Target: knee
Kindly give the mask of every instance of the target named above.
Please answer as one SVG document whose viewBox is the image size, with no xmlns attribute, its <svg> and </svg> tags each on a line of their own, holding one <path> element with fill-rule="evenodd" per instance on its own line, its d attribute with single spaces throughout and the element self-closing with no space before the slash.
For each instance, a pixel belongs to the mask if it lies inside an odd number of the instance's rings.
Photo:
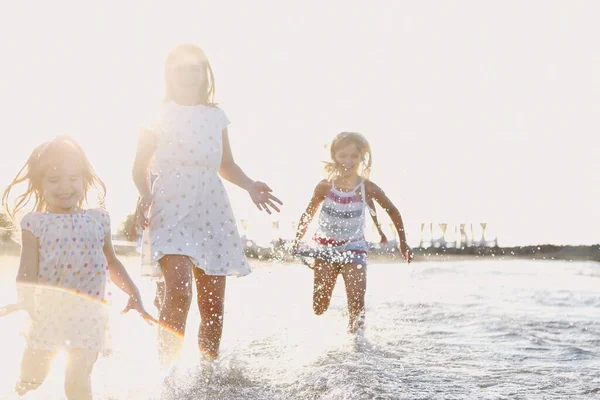
<svg viewBox="0 0 600 400">
<path fill-rule="evenodd" d="M 28 382 L 20 380 L 16 385 L 14 389 L 15 393 L 19 396 L 23 396 L 30 391 L 35 390 L 44 382 L 40 382 L 34 381 Z"/>
<path fill-rule="evenodd" d="M 73 399 L 82 400 L 87 399 L 91 399 L 91 376 L 81 373 L 80 374 L 76 374 L 66 377 L 65 382 L 65 394 L 69 400 Z"/>
<path fill-rule="evenodd" d="M 94 365 L 98 357 L 98 353 L 93 351 L 78 349 L 68 350 L 68 361 L 65 373 L 65 382 L 64 387 L 66 396 L 69 400 L 74 399 L 80 399 L 84 400 L 92 398 L 91 383 L 91 377 Z"/>
<path fill-rule="evenodd" d="M 202 322 L 202 324 L 209 326 L 220 327 L 223 325 L 224 309 L 222 301 L 205 301 L 199 300 L 199 306 Z"/>
<path fill-rule="evenodd" d="M 202 323 L 205 325 L 214 327 L 219 328 L 223 326 L 223 314 L 221 313 L 209 312 L 211 313 L 205 314 L 202 317 Z"/>
</svg>

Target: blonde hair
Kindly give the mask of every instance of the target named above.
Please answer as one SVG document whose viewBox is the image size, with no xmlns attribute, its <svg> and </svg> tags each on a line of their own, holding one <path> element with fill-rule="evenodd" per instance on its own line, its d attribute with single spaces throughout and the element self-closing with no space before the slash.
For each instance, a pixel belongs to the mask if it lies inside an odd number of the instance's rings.
<svg viewBox="0 0 600 400">
<path fill-rule="evenodd" d="M 80 168 L 83 180 L 83 195 L 78 204 L 81 208 L 86 200 L 89 190 L 93 188 L 98 189 L 98 204 L 103 207 L 106 190 L 105 185 L 95 172 L 83 150 L 77 142 L 69 136 L 59 136 L 54 139 L 37 146 L 33 151 L 25 164 L 11 183 L 6 189 L 2 197 L 2 206 L 14 222 L 17 214 L 33 200 L 33 210 L 40 212 L 46 211 L 48 205 L 43 195 L 42 186 L 43 177 L 50 168 L 67 160 L 75 162 Z M 25 192 L 17 197 L 12 208 L 9 207 L 9 197 L 13 187 L 24 182 L 28 184 Z"/>
<path fill-rule="evenodd" d="M 174 47 L 167 56 L 164 69 L 165 93 L 165 101 L 169 101 L 173 100 L 174 94 L 173 95 L 174 90 L 172 86 L 172 69 L 178 62 L 183 55 L 190 55 L 200 59 L 206 77 L 204 85 L 200 90 L 201 94 L 200 100 L 201 104 L 212 106 L 216 106 L 215 97 L 216 90 L 213 71 L 207 58 L 203 50 L 199 47 L 193 44 L 181 44 Z"/>
<path fill-rule="evenodd" d="M 351 144 L 355 144 L 361 154 L 362 159 L 358 174 L 364 178 L 368 178 L 369 176 L 372 163 L 372 155 L 370 145 L 364 135 L 354 132 L 341 132 L 335 136 L 330 145 L 330 155 L 331 161 L 325 162 L 325 170 L 330 179 L 340 176 L 341 172 L 341 166 L 335 160 L 335 153 L 341 148 Z"/>
</svg>

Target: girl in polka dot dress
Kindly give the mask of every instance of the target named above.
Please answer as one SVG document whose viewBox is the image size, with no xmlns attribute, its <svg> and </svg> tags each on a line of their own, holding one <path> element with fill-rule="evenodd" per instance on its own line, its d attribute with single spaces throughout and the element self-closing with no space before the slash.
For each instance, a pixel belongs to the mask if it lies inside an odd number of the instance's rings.
<svg viewBox="0 0 600 400">
<path fill-rule="evenodd" d="M 251 180 L 235 162 L 232 155 L 227 127 L 229 122 L 223 110 L 214 103 L 215 90 L 212 69 L 202 50 L 195 45 L 179 45 L 168 55 L 165 67 L 165 101 L 161 104 L 153 122 L 141 130 L 133 172 L 133 177 L 140 194 L 137 215 L 145 230 L 143 241 L 143 266 L 149 275 L 161 275 L 164 279 L 164 294 L 160 314 L 161 325 L 165 328 L 159 331 L 161 361 L 166 367 L 175 360 L 182 346 L 188 312 L 192 301 L 192 280 L 196 282 L 198 304 L 202 321 L 198 336 L 199 347 L 205 359 L 212 360 L 218 356 L 223 324 L 226 276 L 244 276 L 250 272 L 228 197 L 221 177 L 246 190 L 258 208 L 271 214 L 271 209 L 279 211 L 276 203 L 281 204 L 266 184 Z M 151 186 L 152 176 L 157 176 Z"/>
<path fill-rule="evenodd" d="M 104 196 L 104 184 L 97 176 L 79 145 L 69 137 L 62 136 L 41 145 L 33 151 L 26 164 L 6 191 L 2 199 L 4 206 L 12 217 L 32 202 L 36 211 L 27 214 L 21 219 L 22 237 L 22 249 L 17 281 L 18 303 L 0 308 L 0 316 L 18 310 L 26 310 L 30 316 L 26 334 L 26 347 L 22 360 L 20 377 L 15 390 L 21 396 L 42 384 L 58 351 L 66 349 L 68 359 L 65 374 L 65 391 L 68 399 L 92 399 L 91 372 L 99 354 L 107 354 L 110 345 L 108 327 L 109 317 L 107 284 L 109 279 L 130 296 L 124 312 L 134 309 L 147 319 L 153 319 L 143 308 L 138 290 L 115 255 L 111 240 L 110 221 L 108 213 L 102 209 L 82 209 L 88 190 L 94 187 Z M 27 184 L 27 191 L 18 197 L 12 210 L 7 209 L 11 188 L 19 184 Z"/>
</svg>

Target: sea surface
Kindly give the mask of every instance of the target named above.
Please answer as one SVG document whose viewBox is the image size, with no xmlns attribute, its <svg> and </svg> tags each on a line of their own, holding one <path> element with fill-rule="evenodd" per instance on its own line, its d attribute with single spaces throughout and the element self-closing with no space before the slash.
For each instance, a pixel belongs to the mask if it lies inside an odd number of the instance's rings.
<svg viewBox="0 0 600 400">
<path fill-rule="evenodd" d="M 184 353 L 177 369 L 169 372 L 169 384 L 165 384 L 165 372 L 159 370 L 156 352 L 156 329 L 133 313 L 120 315 L 126 298 L 115 289 L 112 322 L 113 355 L 97 362 L 93 377 L 95 399 L 332 399 L 600 399 L 600 264 L 592 262 L 484 260 L 372 264 L 368 266 L 367 327 L 363 337 L 353 337 L 346 334 L 347 316 L 344 286 L 340 276 L 329 311 L 318 317 L 312 314 L 312 271 L 300 264 L 256 263 L 253 274 L 242 278 L 228 278 L 222 357 L 213 365 L 201 364 L 195 342 L 199 316 L 194 304 L 190 313 Z M 16 313 L 0 319 L 0 399 L 7 398 L 15 381 L 24 344 L 19 332 L 26 316 Z M 63 371 L 66 357 L 60 355 L 44 385 L 26 399 L 63 399 Z M 0 258 L 0 304 L 15 300 L 14 281 L 18 257 L 4 256 Z M 124 257 L 123 262 L 142 290 L 148 311 L 157 314 L 153 306 L 154 282 L 139 278 L 139 258 Z"/>
</svg>

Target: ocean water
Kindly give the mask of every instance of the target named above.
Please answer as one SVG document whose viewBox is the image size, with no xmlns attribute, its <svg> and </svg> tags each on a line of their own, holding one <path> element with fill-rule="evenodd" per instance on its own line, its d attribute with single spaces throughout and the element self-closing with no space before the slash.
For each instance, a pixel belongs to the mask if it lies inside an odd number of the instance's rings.
<svg viewBox="0 0 600 400">
<path fill-rule="evenodd" d="M 600 264 L 592 262 L 503 260 L 485 261 L 474 259 L 465 261 L 424 262 L 368 265 L 367 326 L 364 336 L 357 339 L 346 334 L 347 317 L 345 291 L 340 276 L 329 311 L 318 317 L 312 314 L 312 271 L 301 265 L 285 264 L 259 264 L 251 276 L 228 279 L 224 336 L 220 361 L 209 367 L 200 365 L 195 339 L 199 316 L 192 304 L 183 356 L 168 385 L 158 367 L 156 352 L 156 330 L 134 314 L 121 315 L 120 310 L 125 304 L 125 297 L 115 292 L 112 317 L 113 356 L 98 360 L 93 376 L 95 399 L 492 399 L 600 399 Z M 23 342 L 18 333 L 25 316 L 15 313 L 0 320 L 0 348 L 3 373 L 0 377 L 0 399 L 8 395 L 16 379 Z M 58 356 L 48 380 L 27 399 L 62 399 L 64 356 Z M 0 303 L 14 300 L 14 277 L 18 260 L 14 257 L 0 257 Z M 142 290 L 147 308 L 155 314 L 152 304 L 154 283 L 139 278 L 138 258 L 123 258 L 124 263 Z"/>
</svg>

